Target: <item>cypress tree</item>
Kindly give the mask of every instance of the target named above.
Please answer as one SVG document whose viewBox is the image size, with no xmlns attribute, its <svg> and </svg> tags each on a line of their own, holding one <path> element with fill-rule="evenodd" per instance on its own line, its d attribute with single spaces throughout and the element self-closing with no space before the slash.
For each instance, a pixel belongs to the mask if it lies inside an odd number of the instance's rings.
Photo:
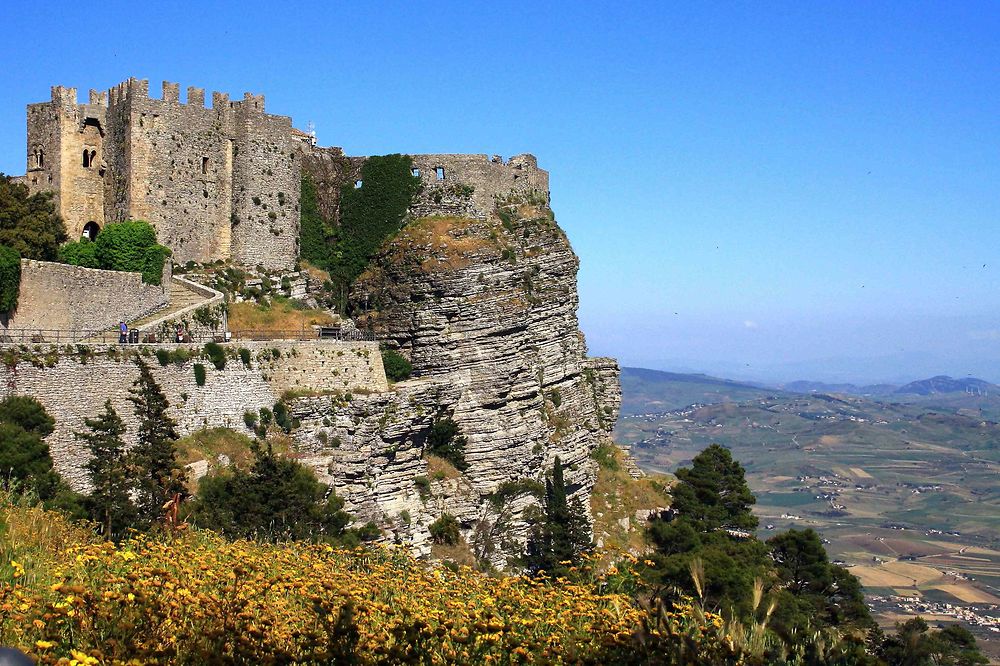
<svg viewBox="0 0 1000 666">
<path fill-rule="evenodd" d="M 534 573 L 543 570 L 555 576 L 564 575 L 569 567 L 579 562 L 581 555 L 591 547 L 591 541 L 584 508 L 578 499 L 570 502 L 566 491 L 561 460 L 556 456 L 551 479 L 546 479 L 546 489 L 542 520 L 531 529 L 526 549 L 525 562 L 528 569 Z"/>
<path fill-rule="evenodd" d="M 139 421 L 136 444 L 132 451 L 131 460 L 135 474 L 134 478 L 136 502 L 140 524 L 151 525 L 159 520 L 163 512 L 163 505 L 175 494 L 186 495 L 184 470 L 177 460 L 176 442 L 178 438 L 175 421 L 167 415 L 169 403 L 145 362 L 140 359 L 136 361 L 141 374 L 133 385 L 128 400 L 134 404 Z"/>
<path fill-rule="evenodd" d="M 84 502 L 91 518 L 100 524 L 105 537 L 116 539 L 121 536 L 124 530 L 134 522 L 136 511 L 129 494 L 129 477 L 125 445 L 122 438 L 126 428 L 111 404 L 111 400 L 106 400 L 104 412 L 95 419 L 84 419 L 89 432 L 75 432 L 76 437 L 84 442 L 91 456 L 84 468 L 88 470 L 93 492 Z"/>
</svg>

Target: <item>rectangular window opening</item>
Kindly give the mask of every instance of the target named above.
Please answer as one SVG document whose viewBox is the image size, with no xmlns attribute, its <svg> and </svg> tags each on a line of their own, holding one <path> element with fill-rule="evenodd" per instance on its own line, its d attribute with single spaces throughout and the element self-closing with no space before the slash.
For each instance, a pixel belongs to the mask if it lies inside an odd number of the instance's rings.
<svg viewBox="0 0 1000 666">
<path fill-rule="evenodd" d="M 354 188 L 359 190 L 362 186 L 363 182 L 362 180 L 356 180 L 354 183 Z"/>
<path fill-rule="evenodd" d="M 435 172 L 436 170 L 436 176 L 437 180 L 444 180 L 445 178 L 445 171 L 444 167 L 436 167 Z"/>
<path fill-rule="evenodd" d="M 418 168 L 412 168 L 411 171 L 411 175 L 415 177 L 420 177 L 420 169 Z"/>
</svg>

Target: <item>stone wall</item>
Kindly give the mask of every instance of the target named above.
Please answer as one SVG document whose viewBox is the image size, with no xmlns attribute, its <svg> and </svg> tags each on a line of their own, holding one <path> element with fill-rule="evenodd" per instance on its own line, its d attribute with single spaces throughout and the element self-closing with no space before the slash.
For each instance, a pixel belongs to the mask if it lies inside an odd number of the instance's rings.
<svg viewBox="0 0 1000 666">
<path fill-rule="evenodd" d="M 432 214 L 442 214 L 483 218 L 492 213 L 495 198 L 502 198 L 514 195 L 532 195 L 541 204 L 549 204 L 549 189 L 548 172 L 538 168 L 536 158 L 529 154 L 516 155 L 505 162 L 500 156 L 489 157 L 484 154 L 428 154 L 412 156 L 414 169 L 421 179 L 423 187 L 410 212 L 417 217 Z"/>
<path fill-rule="evenodd" d="M 76 488 L 86 488 L 86 474 L 82 466 L 88 457 L 73 433 L 85 428 L 84 419 L 96 416 L 108 398 L 127 425 L 126 442 L 132 444 L 137 420 L 127 396 L 139 373 L 135 360 L 142 354 L 170 403 L 169 414 L 177 421 L 180 434 L 217 426 L 244 429 L 243 413 L 272 406 L 288 390 L 300 393 L 337 391 L 346 392 L 386 391 L 387 384 L 377 344 L 368 342 L 242 342 L 223 345 L 229 357 L 225 369 L 219 370 L 204 356 L 202 345 L 123 345 L 31 347 L 27 351 L 17 346 L 0 346 L 6 362 L 0 366 L 0 397 L 11 395 L 31 395 L 38 399 L 56 420 L 56 431 L 47 438 L 57 470 Z M 181 363 L 159 364 L 154 352 L 161 348 L 170 351 L 185 349 L 191 358 Z M 205 386 L 196 385 L 193 364 L 202 363 L 206 370 Z M 245 367 L 237 354 L 240 347 L 251 350 L 251 367 Z"/>
<path fill-rule="evenodd" d="M 42 261 L 22 260 L 20 289 L 17 309 L 4 328 L 8 330 L 50 330 L 95 332 L 115 328 L 120 321 L 131 321 L 153 313 L 167 306 L 169 301 L 170 263 L 165 262 L 161 285 L 144 284 L 140 273 L 103 270 Z"/>
</svg>

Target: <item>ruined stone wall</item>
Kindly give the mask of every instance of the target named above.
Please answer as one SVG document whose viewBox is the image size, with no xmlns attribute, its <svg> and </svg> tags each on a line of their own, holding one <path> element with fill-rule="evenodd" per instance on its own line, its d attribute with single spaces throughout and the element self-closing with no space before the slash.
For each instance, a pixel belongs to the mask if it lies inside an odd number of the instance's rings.
<svg viewBox="0 0 1000 666">
<path fill-rule="evenodd" d="M 18 307 L 5 328 L 9 330 L 22 330 L 101 331 L 116 327 L 121 320 L 130 321 L 150 314 L 165 307 L 169 301 L 170 263 L 166 261 L 160 286 L 142 283 L 141 273 L 103 270 L 42 261 L 22 260 Z"/>
<path fill-rule="evenodd" d="M 10 395 L 31 395 L 38 399 L 56 420 L 55 432 L 47 438 L 57 470 L 77 489 L 86 488 L 85 452 L 73 433 L 85 428 L 84 419 L 97 415 L 108 398 L 127 426 L 126 443 L 133 444 L 137 420 L 127 396 L 139 373 L 135 358 L 142 353 L 170 403 L 169 415 L 176 420 L 182 436 L 206 427 L 228 427 L 245 430 L 243 413 L 272 407 L 285 391 L 385 391 L 386 381 L 377 344 L 362 342 L 239 342 L 224 345 L 230 357 L 224 369 L 218 371 L 204 355 L 202 345 L 104 345 L 81 348 L 73 346 L 38 346 L 25 353 L 16 346 L 0 346 L 7 363 L 0 365 L 0 398 Z M 170 351 L 185 348 L 191 357 L 188 361 L 160 366 L 154 354 L 159 347 Z M 206 370 L 205 386 L 196 385 L 193 364 L 202 363 Z M 251 366 L 245 367 L 237 354 L 240 346 L 251 350 Z"/>
<path fill-rule="evenodd" d="M 541 204 L 549 204 L 548 172 L 538 168 L 536 158 L 529 154 L 515 156 L 506 161 L 498 156 L 489 157 L 484 154 L 430 154 L 412 156 L 415 175 L 419 175 L 423 187 L 410 211 L 416 217 L 438 214 L 485 218 L 493 211 L 495 197 L 504 198 L 514 195 L 530 195 Z"/>
</svg>

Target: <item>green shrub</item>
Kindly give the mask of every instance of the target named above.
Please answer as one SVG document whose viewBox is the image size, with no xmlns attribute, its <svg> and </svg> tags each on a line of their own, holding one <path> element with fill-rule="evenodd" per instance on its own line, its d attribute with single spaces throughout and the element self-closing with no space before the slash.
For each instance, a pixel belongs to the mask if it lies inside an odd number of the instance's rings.
<svg viewBox="0 0 1000 666">
<path fill-rule="evenodd" d="M 59 261 L 66 264 L 92 268 L 100 268 L 100 264 L 97 258 L 96 251 L 97 245 L 85 237 L 79 241 L 68 242 L 59 249 Z"/>
<path fill-rule="evenodd" d="M 206 370 L 204 365 L 200 363 L 196 363 L 193 367 L 196 384 L 200 387 L 205 385 L 206 381 Z"/>
<path fill-rule="evenodd" d="M 604 444 L 600 445 L 592 451 L 591 456 L 601 467 L 610 471 L 620 471 L 620 465 L 616 453 L 616 447 L 612 444 Z"/>
<path fill-rule="evenodd" d="M 424 475 L 421 475 L 414 477 L 413 481 L 418 490 L 418 492 L 422 498 L 426 499 L 430 493 L 430 479 Z"/>
<path fill-rule="evenodd" d="M 426 450 L 430 453 L 446 460 L 460 471 L 466 471 L 469 466 L 465 459 L 465 447 L 467 443 L 467 438 L 461 435 L 457 424 L 452 418 L 436 419 L 431 427 L 426 443 Z"/>
<path fill-rule="evenodd" d="M 241 361 L 246 368 L 251 368 L 251 354 L 249 350 L 245 348 L 240 348 L 238 351 L 239 356 Z"/>
<path fill-rule="evenodd" d="M 209 357 L 216 369 L 221 370 L 225 368 L 227 359 L 225 351 L 221 345 L 215 342 L 208 342 L 204 348 L 206 353 Z"/>
<path fill-rule="evenodd" d="M 271 423 L 273 419 L 273 415 L 270 409 L 263 407 L 259 409 L 260 420 L 261 424 L 265 427 Z"/>
<path fill-rule="evenodd" d="M 555 408 L 560 408 L 562 398 L 560 389 L 556 388 L 549 392 L 549 398 Z"/>
<path fill-rule="evenodd" d="M 161 366 L 167 366 L 171 359 L 171 353 L 169 350 L 161 349 L 157 349 L 155 353 L 156 357 L 158 361 Z"/>
<path fill-rule="evenodd" d="M 172 254 L 169 248 L 156 244 L 146 248 L 143 252 L 141 270 L 143 282 L 154 285 L 160 285 L 162 281 L 163 268 L 166 260 Z"/>
<path fill-rule="evenodd" d="M 458 543 L 460 538 L 459 524 L 455 517 L 448 513 L 444 513 L 441 517 L 430 525 L 429 529 L 433 542 L 437 544 L 442 544 L 453 545 Z"/>
<path fill-rule="evenodd" d="M 274 406 L 273 411 L 275 424 L 279 426 L 286 433 L 290 433 L 294 426 L 294 422 L 289 413 L 287 407 L 284 402 L 278 401 Z"/>
<path fill-rule="evenodd" d="M 132 220 L 108 225 L 98 234 L 95 242 L 97 258 L 102 268 L 112 270 L 142 272 L 145 266 L 146 251 L 156 244 L 156 235 L 152 226 L 147 222 L 139 220 Z"/>
<path fill-rule="evenodd" d="M 256 412 L 250 411 L 246 411 L 244 414 L 244 420 L 246 427 L 252 430 L 256 427 L 258 416 Z"/>
<path fill-rule="evenodd" d="M 409 378 L 412 373 L 412 363 L 394 349 L 384 349 L 382 352 L 382 358 L 385 371 L 387 378 L 391 381 L 403 381 Z"/>
<path fill-rule="evenodd" d="M 17 306 L 21 274 L 21 257 L 17 251 L 9 247 L 0 245 L 0 312 L 12 312 Z"/>
</svg>

